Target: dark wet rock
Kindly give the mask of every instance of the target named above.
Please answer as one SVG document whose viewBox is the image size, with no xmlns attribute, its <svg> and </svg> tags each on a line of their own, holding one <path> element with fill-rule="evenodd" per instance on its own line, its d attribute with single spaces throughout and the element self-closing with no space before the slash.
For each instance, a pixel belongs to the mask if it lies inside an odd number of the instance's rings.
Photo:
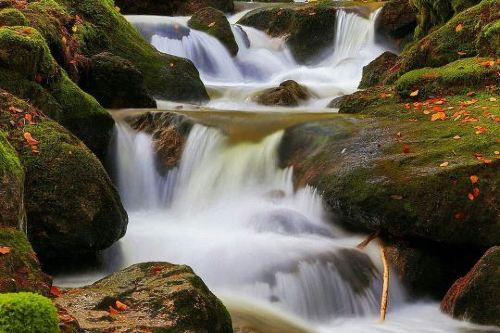
<svg viewBox="0 0 500 333">
<path fill-rule="evenodd" d="M 411 5 L 410 0 L 392 0 L 385 3 L 377 17 L 375 24 L 376 26 L 376 31 L 378 34 L 377 38 L 382 37 L 382 39 L 396 42 L 396 46 L 401 46 L 402 42 L 407 41 L 412 37 L 417 24 L 417 11 L 415 7 Z"/>
<path fill-rule="evenodd" d="M 26 291 L 39 293 L 44 295 L 48 295 L 52 284 L 52 280 L 49 276 L 42 272 L 41 267 L 36 255 L 27 239 L 25 233 L 14 228 L 0 227 L 0 247 L 6 247 L 10 248 L 10 252 L 5 254 L 0 255 L 0 293 L 17 292 Z"/>
<path fill-rule="evenodd" d="M 340 96 L 333 99 L 332 100 L 327 106 L 329 108 L 340 108 L 342 100 L 343 100 L 344 96 Z"/>
<path fill-rule="evenodd" d="M 273 106 L 298 106 L 301 101 L 304 101 L 309 99 L 311 95 L 307 88 L 303 86 L 292 80 L 288 80 L 281 83 L 279 87 L 267 89 L 257 94 L 253 99 L 259 104 Z"/>
<path fill-rule="evenodd" d="M 367 65 L 363 67 L 363 72 L 361 81 L 358 88 L 362 89 L 374 86 L 383 84 L 385 78 L 384 74 L 390 70 L 396 63 L 398 56 L 392 52 L 386 51 Z"/>
<path fill-rule="evenodd" d="M 127 215 L 122 206 L 118 194 L 104 168 L 94 154 L 77 138 L 57 123 L 47 118 L 36 108 L 8 94 L 0 94 L 0 110 L 6 110 L 10 107 L 14 107 L 16 112 L 0 112 L 0 127 L 8 132 L 8 140 L 15 149 L 25 172 L 24 187 L 24 201 L 28 223 L 28 236 L 33 246 L 41 258 L 45 260 L 80 256 L 94 253 L 109 246 L 124 235 L 127 224 Z M 30 133 L 29 141 L 25 133 Z"/>
<path fill-rule="evenodd" d="M 479 324 L 500 326 L 500 247 L 496 246 L 489 249 L 466 275 L 456 281 L 443 299 L 441 305 L 442 310 L 456 318 L 468 320 Z"/>
<path fill-rule="evenodd" d="M 219 40 L 224 45 L 231 55 L 235 56 L 238 52 L 238 47 L 230 25 L 227 19 L 222 11 L 210 7 L 206 7 L 194 13 L 188 22 L 188 27 L 205 32 Z"/>
<path fill-rule="evenodd" d="M 186 140 L 191 129 L 194 124 L 194 121 L 183 115 L 171 112 L 150 112 L 139 115 L 126 118 L 126 120 L 133 129 L 147 133 L 152 135 L 157 156 L 157 166 L 159 171 L 164 173 L 177 166 L 180 161 Z"/>
<path fill-rule="evenodd" d="M 431 297 L 435 299 L 441 299 L 447 291 L 456 278 L 465 274 L 468 270 L 477 260 L 481 256 L 482 252 L 480 248 L 469 246 L 456 246 L 452 247 L 435 242 L 412 239 L 410 240 L 398 240 L 392 241 L 385 245 L 386 251 L 390 265 L 395 271 L 399 280 L 412 298 Z"/>
<path fill-rule="evenodd" d="M 156 108 L 156 103 L 148 93 L 144 84 L 144 79 L 142 73 L 129 61 L 107 52 L 104 52 L 91 57 L 88 69 L 82 76 L 79 83 L 82 89 L 94 96 L 103 107 L 110 108 Z"/>
<path fill-rule="evenodd" d="M 251 11 L 238 21 L 239 24 L 250 26 L 264 31 L 270 35 L 276 37 L 286 36 L 286 40 L 296 60 L 300 63 L 310 63 L 314 61 L 316 57 L 333 44 L 335 32 L 336 9 L 333 5 L 319 4 L 312 4 L 308 5 L 288 5 L 281 7 L 274 6 L 261 8 Z"/>
<path fill-rule="evenodd" d="M 234 4 L 232 0 L 153 0 L 117 0 L 116 5 L 120 8 L 122 13 L 127 14 L 156 15 L 176 16 L 177 15 L 190 15 L 203 8 L 208 7 L 213 7 L 225 13 L 229 13 L 234 11 Z"/>
<path fill-rule="evenodd" d="M 203 282 L 189 267 L 159 262 L 146 263 L 137 264 L 109 276 L 89 286 L 65 291 L 55 300 L 56 304 L 77 320 L 81 328 L 86 332 L 106 332 L 120 330 L 131 330 L 138 333 L 155 331 L 232 333 L 230 316 L 222 303 L 210 291 Z M 109 314 L 110 307 L 116 308 L 116 301 L 122 302 L 128 308 L 115 314 Z"/>
</svg>

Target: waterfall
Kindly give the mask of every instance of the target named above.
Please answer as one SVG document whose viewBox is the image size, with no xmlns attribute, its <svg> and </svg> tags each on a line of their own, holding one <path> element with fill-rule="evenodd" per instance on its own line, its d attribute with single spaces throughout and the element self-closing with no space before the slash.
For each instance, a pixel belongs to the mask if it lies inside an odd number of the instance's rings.
<svg viewBox="0 0 500 333">
<path fill-rule="evenodd" d="M 195 124 L 190 132 L 178 167 L 163 177 L 155 170 L 153 141 L 146 133 L 135 133 L 125 124 L 118 122 L 116 134 L 116 161 L 119 190 L 126 203 L 131 221 L 128 232 L 121 246 L 124 265 L 150 260 L 163 260 L 189 264 L 215 292 L 234 294 L 261 301 L 295 314 L 307 320 L 322 321 L 339 316 L 358 316 L 376 313 L 380 290 L 380 273 L 368 256 L 352 247 L 357 241 L 325 222 L 326 216 L 320 196 L 310 187 L 294 190 L 291 168 L 279 169 L 277 152 L 284 131 L 278 131 L 257 142 L 232 143 L 220 130 Z M 144 207 L 157 209 L 145 213 Z M 165 197 L 165 193 L 171 193 L 170 198 Z"/>
</svg>

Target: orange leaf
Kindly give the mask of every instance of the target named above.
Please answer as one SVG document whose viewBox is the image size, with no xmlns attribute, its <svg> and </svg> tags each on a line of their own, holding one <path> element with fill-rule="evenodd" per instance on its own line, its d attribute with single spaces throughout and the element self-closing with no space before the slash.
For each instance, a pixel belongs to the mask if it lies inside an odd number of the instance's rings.
<svg viewBox="0 0 500 333">
<path fill-rule="evenodd" d="M 444 120 L 446 118 L 446 114 L 443 112 L 438 112 L 434 114 L 431 117 L 431 121 L 442 120 Z"/>
<path fill-rule="evenodd" d="M 11 252 L 11 248 L 9 247 L 0 247 L 0 254 L 5 255 L 10 253 Z"/>
<path fill-rule="evenodd" d="M 480 178 L 476 175 L 471 175 L 470 178 L 470 180 L 473 185 L 477 183 L 479 179 Z"/>
<path fill-rule="evenodd" d="M 33 138 L 30 132 L 25 132 L 24 135 L 25 140 L 27 141 L 30 146 L 36 145 L 40 144 L 38 143 L 40 142 Z"/>
<path fill-rule="evenodd" d="M 471 202 L 472 201 L 475 199 L 473 194 L 472 193 L 468 193 L 468 198 Z"/>
<path fill-rule="evenodd" d="M 473 189 L 472 195 L 473 193 L 474 198 L 477 198 L 479 196 L 480 192 L 479 188 L 475 187 Z"/>
<path fill-rule="evenodd" d="M 215 20 L 213 23 L 212 21 L 209 25 L 208 23 L 208 27 L 212 27 L 216 24 Z"/>
<path fill-rule="evenodd" d="M 441 163 L 440 166 L 441 167 L 447 167 L 449 164 L 450 163 L 446 161 L 446 162 Z"/>
<path fill-rule="evenodd" d="M 119 311 L 125 311 L 128 307 L 127 305 L 123 303 L 118 300 L 116 302 L 116 309 Z"/>
<path fill-rule="evenodd" d="M 455 28 L 455 30 L 457 33 L 463 30 L 464 27 L 463 24 L 459 23 L 461 24 L 458 24 Z"/>
<path fill-rule="evenodd" d="M 463 56 L 467 54 L 466 52 L 462 51 L 457 51 L 457 54 L 461 56 Z"/>
<path fill-rule="evenodd" d="M 419 94 L 419 90 L 418 89 L 416 90 L 411 92 L 410 95 L 412 97 L 414 97 L 418 95 Z"/>
<path fill-rule="evenodd" d="M 50 290 L 50 292 L 53 296 L 58 297 L 61 295 L 60 289 L 55 286 L 52 286 Z"/>
<path fill-rule="evenodd" d="M 111 315 L 115 315 L 119 313 L 118 312 L 114 307 L 110 306 L 109 305 L 108 311 Z"/>
<path fill-rule="evenodd" d="M 480 134 L 485 132 L 486 130 L 486 128 L 481 126 L 474 126 L 475 131 L 476 129 L 475 134 Z"/>
<path fill-rule="evenodd" d="M 432 107 L 432 111 L 435 112 L 442 112 L 443 110 L 443 108 L 441 106 L 437 105 L 436 105 Z"/>
</svg>

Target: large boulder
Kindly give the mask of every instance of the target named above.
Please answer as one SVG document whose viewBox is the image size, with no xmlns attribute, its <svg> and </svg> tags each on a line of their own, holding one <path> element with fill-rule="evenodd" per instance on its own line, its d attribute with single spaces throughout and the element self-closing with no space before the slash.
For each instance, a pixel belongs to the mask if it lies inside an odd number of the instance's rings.
<svg viewBox="0 0 500 333">
<path fill-rule="evenodd" d="M 374 86 L 383 84 L 385 79 L 384 74 L 390 70 L 396 63 L 398 56 L 393 53 L 389 51 L 386 51 L 371 62 L 367 65 L 363 67 L 362 78 L 358 88 L 362 89 Z"/>
<path fill-rule="evenodd" d="M 0 227 L 0 246 L 3 250 L 0 254 L 0 293 L 27 291 L 48 295 L 52 284 L 52 279 L 47 275 L 42 272 L 40 264 L 24 232 L 18 230 L 13 228 Z"/>
<path fill-rule="evenodd" d="M 184 15 L 190 15 L 203 8 L 208 7 L 215 8 L 225 13 L 229 13 L 234 11 L 234 5 L 233 0 L 116 0 L 115 3 L 120 8 L 122 13 L 127 14 L 156 15 L 165 15 L 169 16 Z"/>
<path fill-rule="evenodd" d="M 25 171 L 24 190 L 24 200 L 28 222 L 28 234 L 33 246 L 42 259 L 64 258 L 89 254 L 107 247 L 124 235 L 127 223 L 127 216 L 122 206 L 117 192 L 102 165 L 93 153 L 77 138 L 57 123 L 47 118 L 36 108 L 10 95 L 0 94 L 0 109 L 12 111 L 0 113 L 0 127 L 9 131 L 8 139 L 17 152 L 21 163 Z"/>
<path fill-rule="evenodd" d="M 79 82 L 82 89 L 95 97 L 103 107 L 110 108 L 156 108 L 156 103 L 149 95 L 144 84 L 144 79 L 142 73 L 129 61 L 107 52 L 91 56 L 88 70 L 84 72 Z"/>
<path fill-rule="evenodd" d="M 72 81 L 68 77 L 54 59 L 44 38 L 37 30 L 27 27 L 1 27 L 0 32 L 0 88 L 4 89 L 15 95 L 28 100 L 46 114 L 70 130 L 100 157 L 105 155 L 112 132 L 114 122 L 109 114 L 98 103 L 94 98 L 84 92 Z"/>
<path fill-rule="evenodd" d="M 333 45 L 335 34 L 336 8 L 332 5 L 321 3 L 320 4 L 300 5 L 288 5 L 280 7 L 273 6 L 256 9 L 250 12 L 238 21 L 239 24 L 250 26 L 264 31 L 270 35 L 276 37 L 286 36 L 286 41 L 296 60 L 300 63 L 310 63 L 314 62 L 316 56 Z"/>
<path fill-rule="evenodd" d="M 22 12 L 14 8 L 5 8 L 0 10 L 0 26 L 24 26 L 28 25 L 28 21 Z"/>
<path fill-rule="evenodd" d="M 153 97 L 171 100 L 200 102 L 207 100 L 208 96 L 195 66 L 188 60 L 158 52 L 155 48 L 142 38 L 138 31 L 120 14 L 112 1 L 90 0 L 44 0 L 30 2 L 20 9 L 29 21 L 31 26 L 37 29 L 46 40 L 54 57 L 74 82 L 78 82 L 81 72 L 85 70 L 91 56 L 105 52 L 109 52 L 129 61 L 143 74 L 145 86 Z"/>
<path fill-rule="evenodd" d="M 465 319 L 479 324 L 500 326 L 500 246 L 496 246 L 489 249 L 470 271 L 463 277 L 457 280 L 450 289 L 442 301 L 441 306 L 442 310 L 456 318 Z"/>
<path fill-rule="evenodd" d="M 229 333 L 233 332 L 230 317 L 223 304 L 210 291 L 199 277 L 188 267 L 159 262 L 151 262 L 134 265 L 111 275 L 91 285 L 81 288 L 64 291 L 55 301 L 58 306 L 66 310 L 68 314 L 76 319 L 83 330 L 87 332 L 110 332 L 128 330 L 139 333 L 153 332 L 200 332 Z"/>
<path fill-rule="evenodd" d="M 279 87 L 267 89 L 257 94 L 254 98 L 255 102 L 259 104 L 271 106 L 298 106 L 300 101 L 304 101 L 309 99 L 311 95 L 307 88 L 303 86 L 292 80 L 288 80 L 281 83 Z"/>
<path fill-rule="evenodd" d="M 206 7 L 194 13 L 188 22 L 188 26 L 194 29 L 202 31 L 207 33 L 218 39 L 234 57 L 238 52 L 238 46 L 232 32 L 230 24 L 222 11 L 210 7 Z"/>
<path fill-rule="evenodd" d="M 385 3 L 377 16 L 375 24 L 376 26 L 377 37 L 381 37 L 385 40 L 395 41 L 398 46 L 401 46 L 402 42 L 409 40 L 413 35 L 413 33 L 417 24 L 417 13 L 416 8 L 411 5 L 409 0 L 392 0 Z"/>
</svg>

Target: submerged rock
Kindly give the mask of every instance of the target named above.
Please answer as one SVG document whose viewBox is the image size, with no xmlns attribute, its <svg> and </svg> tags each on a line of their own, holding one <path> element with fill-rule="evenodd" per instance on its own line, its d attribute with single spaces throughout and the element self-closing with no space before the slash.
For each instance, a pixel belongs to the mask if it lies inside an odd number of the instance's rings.
<svg viewBox="0 0 500 333">
<path fill-rule="evenodd" d="M 106 332 L 126 330 L 130 330 L 138 333 L 155 331 L 232 333 L 231 319 L 223 304 L 210 291 L 203 282 L 189 267 L 159 262 L 151 262 L 133 265 L 123 270 L 113 274 L 89 286 L 65 291 L 55 301 L 58 306 L 66 310 L 68 314 L 77 320 L 81 329 L 87 332 Z M 123 303 L 126 307 L 117 308 L 117 301 Z"/>
<path fill-rule="evenodd" d="M 28 223 L 28 236 L 38 254 L 46 260 L 91 254 L 110 245 L 124 235 L 127 224 L 127 215 L 122 206 L 117 192 L 103 167 L 94 154 L 77 138 L 57 123 L 47 118 L 38 110 L 25 102 L 5 93 L 0 95 L 0 106 L 2 110 L 14 109 L 14 112 L 0 112 L 0 127 L 9 130 L 8 140 L 16 150 L 25 172 L 24 189 L 24 200 Z"/>
<path fill-rule="evenodd" d="M 0 247 L 9 248 L 8 252 L 4 254 L 0 254 L 0 293 L 27 291 L 39 293 L 44 295 L 48 295 L 52 284 L 52 279 L 41 270 L 41 266 L 26 236 L 23 232 L 13 228 L 0 227 Z"/>
<path fill-rule="evenodd" d="M 208 7 L 212 7 L 222 11 L 222 12 L 229 13 L 234 11 L 234 5 L 233 0 L 116 0 L 116 5 L 120 7 L 122 13 L 127 14 L 156 15 L 176 16 L 181 15 L 190 15 L 203 8 Z"/>
<path fill-rule="evenodd" d="M 250 26 L 264 31 L 270 35 L 276 37 L 286 36 L 286 41 L 296 60 L 300 63 L 311 63 L 320 53 L 333 45 L 335 34 L 336 9 L 333 5 L 321 4 L 309 4 L 307 5 L 289 5 L 281 7 L 276 6 L 259 8 L 250 12 L 238 21 L 239 24 Z"/>
<path fill-rule="evenodd" d="M 303 86 L 292 80 L 288 80 L 281 83 L 279 87 L 267 89 L 257 94 L 253 99 L 259 104 L 273 106 L 298 106 L 300 101 L 304 101 L 309 99 L 311 95 L 307 88 Z"/>
<path fill-rule="evenodd" d="M 390 70 L 396 63 L 398 56 L 392 52 L 386 51 L 375 59 L 365 66 L 363 68 L 362 78 L 358 88 L 362 89 L 374 86 L 383 84 L 384 78 L 385 80 L 384 74 Z"/>
<path fill-rule="evenodd" d="M 104 108 L 156 108 L 156 103 L 148 93 L 144 84 L 144 79 L 142 73 L 129 61 L 107 52 L 104 52 L 91 57 L 89 67 L 82 76 L 79 83 L 84 90 L 94 96 Z"/>
<path fill-rule="evenodd" d="M 205 32 L 219 40 L 224 45 L 231 55 L 235 56 L 238 52 L 238 47 L 230 25 L 227 19 L 222 11 L 209 7 L 197 11 L 188 22 L 188 27 Z"/>
<path fill-rule="evenodd" d="M 455 282 L 443 299 L 441 305 L 442 310 L 456 318 L 468 320 L 479 324 L 500 326 L 500 247 L 496 246 L 489 249 L 470 271 L 466 275 Z"/>
</svg>

